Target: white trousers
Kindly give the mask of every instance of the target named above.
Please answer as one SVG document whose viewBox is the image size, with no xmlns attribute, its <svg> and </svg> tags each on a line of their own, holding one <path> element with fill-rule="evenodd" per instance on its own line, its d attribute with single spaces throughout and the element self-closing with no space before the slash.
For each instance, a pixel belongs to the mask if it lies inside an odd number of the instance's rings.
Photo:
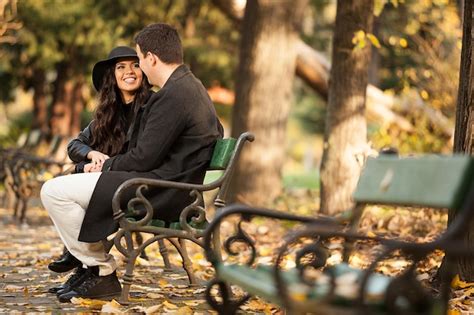
<svg viewBox="0 0 474 315">
<path fill-rule="evenodd" d="M 73 255 L 86 266 L 99 266 L 99 275 L 102 276 L 108 275 L 114 272 L 117 266 L 114 257 L 110 254 L 106 253 L 102 242 L 88 243 L 78 241 L 82 223 L 93 192 L 101 173 L 85 173 L 68 175 L 57 177 L 47 181 L 42 187 L 41 192 L 41 199 L 43 204 L 54 224 L 60 237 L 68 250 Z"/>
</svg>

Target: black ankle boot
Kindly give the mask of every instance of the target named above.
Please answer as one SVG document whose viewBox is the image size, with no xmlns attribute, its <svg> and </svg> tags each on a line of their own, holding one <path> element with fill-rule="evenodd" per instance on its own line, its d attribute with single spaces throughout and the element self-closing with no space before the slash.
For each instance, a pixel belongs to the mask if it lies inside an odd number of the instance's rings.
<svg viewBox="0 0 474 315">
<path fill-rule="evenodd" d="M 69 302 L 71 298 L 76 297 L 94 299 L 108 299 L 119 296 L 121 292 L 121 285 L 116 275 L 115 270 L 112 274 L 105 276 L 98 276 L 98 268 L 97 269 L 93 269 L 88 275 L 86 279 L 80 284 L 76 286 L 70 291 L 63 294 L 59 295 L 59 302 Z"/>
<path fill-rule="evenodd" d="M 61 273 L 69 271 L 81 265 L 81 262 L 68 251 L 65 251 L 58 260 L 54 261 L 48 265 L 48 268 L 53 271 L 59 273 Z"/>
<path fill-rule="evenodd" d="M 90 270 L 80 267 L 78 267 L 74 273 L 66 280 L 66 282 L 58 286 L 50 288 L 47 292 L 59 294 L 65 293 L 72 289 L 72 288 L 80 283 L 87 277 L 87 273 L 91 271 Z"/>
</svg>

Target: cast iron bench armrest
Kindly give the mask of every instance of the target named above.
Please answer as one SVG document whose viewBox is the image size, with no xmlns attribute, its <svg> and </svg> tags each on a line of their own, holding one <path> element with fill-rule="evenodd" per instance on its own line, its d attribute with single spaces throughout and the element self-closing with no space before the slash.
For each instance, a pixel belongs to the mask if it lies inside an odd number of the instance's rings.
<svg viewBox="0 0 474 315">
<path fill-rule="evenodd" d="M 253 294 L 284 307 L 290 312 L 311 312 L 322 306 L 341 306 L 346 310 L 380 311 L 399 314 L 422 309 L 434 313 L 448 309 L 449 280 L 445 285 L 439 298 L 433 299 L 423 288 L 416 276 L 416 265 L 436 249 L 454 257 L 470 257 L 474 255 L 459 239 L 460 234 L 467 229 L 473 213 L 474 201 L 474 159 L 469 156 L 454 155 L 450 156 L 429 156 L 401 158 L 386 156 L 368 160 L 364 168 L 353 196 L 355 205 L 348 218 L 352 220 L 350 229 L 340 224 L 321 224 L 321 219 L 301 217 L 266 209 L 255 209 L 238 205 L 227 207 L 214 220 L 205 232 L 205 242 L 206 256 L 216 270 L 216 277 L 208 284 L 206 295 L 209 304 L 221 314 L 235 313 Z M 425 207 L 456 211 L 455 219 L 441 235 L 432 241 L 416 243 L 395 238 L 373 237 L 357 234 L 356 224 L 365 206 L 372 204 L 395 206 Z M 276 261 L 272 257 L 256 260 L 257 243 L 244 229 L 249 226 L 240 224 L 256 216 L 295 221 L 303 223 L 303 229 L 291 229 L 284 239 L 284 244 L 278 251 Z M 346 259 L 355 242 L 379 243 L 380 252 L 367 269 L 360 269 L 350 266 Z M 406 256 L 410 262 L 399 276 L 390 277 L 374 271 L 381 261 L 391 258 L 394 254 Z M 223 248 L 230 256 L 224 261 L 216 252 L 220 247 L 212 240 L 220 237 L 219 225 L 229 215 L 240 215 L 233 234 L 222 242 Z M 330 239 L 335 237 L 344 239 L 343 262 L 333 265 L 326 265 L 328 255 L 323 245 Z M 247 294 L 238 299 L 232 298 L 231 284 L 243 289 Z M 308 268 L 316 269 L 317 278 L 308 278 Z M 238 263 L 229 258 L 234 255 L 251 256 L 245 261 L 239 256 Z M 231 247 L 235 242 L 247 246 L 247 251 Z M 220 292 L 221 300 L 216 300 L 212 289 L 217 287 Z M 451 278 L 452 273 L 449 267 L 445 274 Z M 263 266 L 255 262 L 267 263 L 271 265 Z M 288 264 L 288 259 L 295 259 Z"/>
</svg>

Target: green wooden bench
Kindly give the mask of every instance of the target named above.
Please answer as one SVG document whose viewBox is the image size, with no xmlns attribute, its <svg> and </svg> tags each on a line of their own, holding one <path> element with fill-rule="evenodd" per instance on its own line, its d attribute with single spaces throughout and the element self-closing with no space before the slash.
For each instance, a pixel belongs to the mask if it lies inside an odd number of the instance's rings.
<svg viewBox="0 0 474 315">
<path fill-rule="evenodd" d="M 141 178 L 137 178 L 126 181 L 117 189 L 112 202 L 114 213 L 114 219 L 118 221 L 120 227 L 114 238 L 114 243 L 116 247 L 127 259 L 126 271 L 123 277 L 123 287 L 121 299 L 121 303 L 127 303 L 131 284 L 133 283 L 133 274 L 136 258 L 150 245 L 157 241 L 166 269 L 170 269 L 167 250 L 162 240 L 167 240 L 175 247 L 182 259 L 183 267 L 187 274 L 190 284 L 194 286 L 197 282 L 192 269 L 192 265 L 186 250 L 185 239 L 203 247 L 202 237 L 205 229 L 209 223 L 206 218 L 206 207 L 204 207 L 203 192 L 217 190 L 217 194 L 213 203 L 217 211 L 226 205 L 226 194 L 233 171 L 240 153 L 245 143 L 254 141 L 254 137 L 251 133 L 245 132 L 237 139 L 230 138 L 217 141 L 212 157 L 208 171 L 222 171 L 221 175 L 212 182 L 203 184 L 193 184 Z M 153 219 L 153 209 L 150 203 L 144 196 L 144 191 L 150 187 L 172 188 L 190 191 L 195 200 L 181 212 L 179 222 L 169 222 Z M 122 196 L 127 188 L 139 186 L 136 190 L 136 197 L 129 201 L 127 209 L 121 209 Z M 132 239 L 132 233 L 141 233 L 153 235 L 142 243 L 135 244 Z M 138 220 L 133 218 L 137 211 L 137 205 L 146 208 L 146 215 Z"/>
<path fill-rule="evenodd" d="M 435 250 L 442 250 L 449 256 L 472 256 L 471 251 L 458 240 L 459 235 L 467 228 L 473 212 L 474 202 L 474 159 L 468 156 L 430 156 L 403 158 L 382 155 L 377 158 L 368 159 L 353 196 L 355 205 L 351 212 L 352 223 L 344 226 L 336 220 L 301 217 L 273 210 L 253 208 L 241 205 L 232 205 L 223 209 L 206 230 L 205 239 L 206 256 L 215 268 L 215 278 L 208 283 L 206 295 L 209 304 L 221 314 L 233 314 L 252 296 L 257 296 L 283 307 L 290 313 L 343 314 L 363 313 L 368 314 L 446 314 L 449 294 L 449 281 L 444 284 L 438 297 L 434 298 L 425 290 L 416 277 L 416 265 Z M 371 237 L 357 234 L 357 223 L 365 206 L 371 204 L 435 208 L 445 211 L 450 208 L 456 212 L 456 217 L 445 231 L 432 242 L 418 243 L 375 236 Z M 246 232 L 244 223 L 259 217 L 286 220 L 301 223 L 286 236 L 284 245 L 275 253 L 272 263 L 266 264 L 257 263 L 256 239 Z M 327 265 L 328 252 L 323 245 L 331 237 L 342 237 L 346 240 L 344 252 L 346 259 L 355 241 L 378 242 L 380 251 L 367 269 L 361 270 L 351 266 L 345 261 L 331 266 Z M 412 262 L 401 275 L 394 278 L 376 272 L 376 266 L 393 255 L 398 252 Z M 225 260 L 221 259 L 221 253 L 215 242 L 215 237 L 220 238 L 219 225 L 225 220 L 237 216 L 235 233 L 222 241 L 229 257 Z M 233 248 L 238 243 L 244 244 L 250 253 L 247 263 L 229 262 L 230 257 L 243 253 Z M 231 285 L 238 286 L 247 293 L 242 297 L 235 298 Z M 292 257 L 294 267 L 286 268 L 288 257 Z M 452 276 L 449 264 L 445 271 L 448 278 Z"/>
</svg>

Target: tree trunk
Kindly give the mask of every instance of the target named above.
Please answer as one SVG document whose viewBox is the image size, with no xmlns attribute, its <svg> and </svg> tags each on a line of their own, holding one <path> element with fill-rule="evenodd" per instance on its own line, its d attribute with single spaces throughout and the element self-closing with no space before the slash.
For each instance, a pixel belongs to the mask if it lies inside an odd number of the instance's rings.
<svg viewBox="0 0 474 315">
<path fill-rule="evenodd" d="M 321 213 L 332 215 L 347 209 L 352 205 L 351 195 L 356 185 L 367 150 L 367 129 L 365 117 L 365 103 L 368 78 L 368 67 L 370 56 L 370 44 L 362 48 L 355 48 L 352 40 L 354 33 L 361 30 L 367 33 L 371 32 L 373 17 L 373 0 L 338 0 L 333 45 L 333 62 L 330 75 L 328 104 L 325 131 L 325 138 L 321 169 Z"/>
<path fill-rule="evenodd" d="M 72 108 L 71 126 L 69 133 L 72 135 L 77 135 L 81 130 L 81 115 L 84 109 L 84 102 L 83 91 L 84 82 L 82 77 L 79 77 L 77 82 L 75 83 L 73 91 L 73 101 L 71 102 Z"/>
<path fill-rule="evenodd" d="M 44 70 L 37 70 L 33 76 L 33 89 L 34 93 L 33 98 L 33 111 L 34 115 L 33 120 L 33 128 L 39 128 L 42 132 L 47 133 L 48 129 L 48 111 L 46 99 L 46 90 L 45 92 L 46 84 L 46 76 Z"/>
<path fill-rule="evenodd" d="M 245 131 L 252 131 L 256 136 L 256 141 L 250 145 L 242 152 L 231 188 L 232 199 L 255 205 L 263 205 L 267 202 L 273 200 L 281 191 L 281 171 L 285 156 L 286 125 L 291 102 L 296 60 L 296 52 L 295 45 L 298 38 L 298 31 L 296 25 L 301 19 L 301 15 L 306 4 L 307 0 L 286 0 L 282 1 L 264 0 L 249 0 L 246 5 L 242 32 L 240 51 L 240 58 L 236 86 L 236 102 L 233 109 L 232 122 L 232 133 L 234 137 Z"/>
<path fill-rule="evenodd" d="M 70 78 L 70 69 L 67 63 L 60 63 L 57 67 L 57 77 L 54 83 L 54 91 L 52 105 L 52 113 L 50 121 L 50 128 L 53 135 L 58 134 L 64 136 L 71 136 L 70 129 L 72 118 L 72 107 L 71 105 L 73 97 L 73 83 Z"/>
<path fill-rule="evenodd" d="M 299 77 L 321 97 L 326 101 L 328 94 L 328 81 L 331 64 L 327 58 L 320 52 L 314 49 L 299 39 L 296 44 L 297 55 L 296 74 Z M 393 124 L 405 131 L 410 131 L 414 129 L 413 125 L 404 117 L 396 113 L 386 105 L 395 103 L 395 97 L 384 94 L 383 91 L 372 85 L 368 85 L 367 98 L 372 101 L 367 104 L 367 110 L 368 118 L 384 125 L 388 125 Z M 439 110 L 437 111 L 423 103 L 420 103 L 420 109 L 427 114 L 427 118 L 434 125 L 440 128 L 448 138 L 452 136 L 452 127 L 446 124 L 447 119 Z M 236 26 L 241 24 L 242 17 L 239 12 L 233 8 L 232 1 L 224 0 L 211 0 L 228 18 L 234 22 Z M 431 114 L 436 111 L 435 115 Z"/>
<path fill-rule="evenodd" d="M 474 64 L 473 45 L 474 47 L 473 28 L 474 0 L 466 0 L 464 4 L 464 13 L 462 46 L 461 59 L 459 88 L 456 112 L 456 120 L 454 142 L 454 152 L 459 153 L 474 154 L 474 102 L 473 98 L 474 94 L 474 81 L 472 78 L 474 74 Z M 460 277 L 465 281 L 474 282 L 474 259 L 460 259 L 458 264 Z M 474 250 L 474 220 L 472 220 L 469 228 L 464 235 L 464 242 Z M 452 221 L 455 213 L 450 212 L 448 225 Z"/>
</svg>

